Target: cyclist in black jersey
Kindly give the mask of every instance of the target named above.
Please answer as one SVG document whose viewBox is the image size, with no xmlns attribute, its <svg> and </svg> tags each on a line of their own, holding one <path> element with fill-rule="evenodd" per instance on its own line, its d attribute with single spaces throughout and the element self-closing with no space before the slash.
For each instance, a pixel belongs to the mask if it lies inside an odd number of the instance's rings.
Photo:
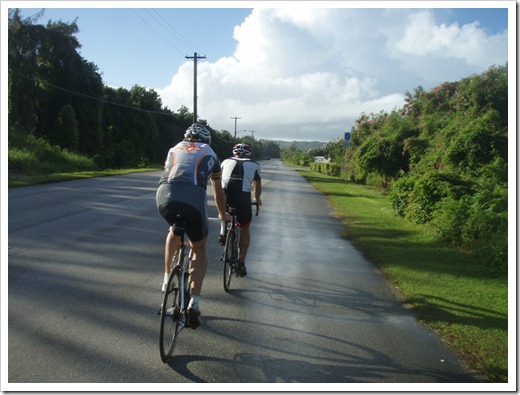
<svg viewBox="0 0 520 395">
<path fill-rule="evenodd" d="M 260 165 L 251 159 L 252 153 L 252 148 L 247 144 L 236 144 L 233 149 L 233 157 L 227 159 L 222 162 L 222 183 L 226 196 L 227 205 L 236 207 L 238 224 L 241 228 L 239 246 L 240 244 L 240 253 L 237 274 L 242 277 L 247 275 L 245 262 L 250 242 L 250 226 L 252 219 L 252 211 L 251 204 L 253 195 L 253 201 L 259 205 L 262 204 L 260 197 L 262 191 L 260 169 Z M 219 242 L 222 246 L 225 241 L 225 237 L 221 236 Z"/>
<path fill-rule="evenodd" d="M 156 203 L 159 212 L 171 226 L 166 239 L 165 254 L 165 273 L 162 287 L 164 292 L 169 273 L 169 266 L 179 242 L 179 236 L 174 235 L 172 227 L 176 215 L 181 214 L 185 221 L 185 231 L 189 239 L 193 251 L 191 293 L 192 297 L 188 310 L 190 320 L 189 325 L 194 328 L 200 326 L 200 295 L 208 261 L 206 253 L 206 242 L 208 234 L 208 224 L 206 187 L 209 179 L 211 179 L 216 204 L 220 219 L 231 220 L 230 214 L 226 212 L 226 202 L 221 183 L 221 166 L 218 157 L 209 145 L 211 141 L 211 134 L 205 127 L 199 124 L 193 124 L 186 131 L 184 140 L 169 150 L 164 171 L 160 179 L 156 197 Z"/>
</svg>

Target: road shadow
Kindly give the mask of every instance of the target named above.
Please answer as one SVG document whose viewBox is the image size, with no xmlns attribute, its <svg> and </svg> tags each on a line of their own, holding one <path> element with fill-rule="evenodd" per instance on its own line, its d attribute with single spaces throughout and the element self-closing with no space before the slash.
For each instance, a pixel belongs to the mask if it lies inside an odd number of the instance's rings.
<svg viewBox="0 0 520 395">
<path fill-rule="evenodd" d="M 402 382 L 399 378 L 407 377 L 405 382 L 440 382 L 444 383 L 467 382 L 477 382 L 470 375 L 438 369 L 427 369 L 419 367 L 406 367 L 395 358 L 371 348 L 346 339 L 287 327 L 254 320 L 237 319 L 205 316 L 203 328 L 217 338 L 221 338 L 223 347 L 231 341 L 234 348 L 241 350 L 256 350 L 261 342 L 262 351 L 236 352 L 227 357 L 218 357 L 182 354 L 173 357 L 168 366 L 189 381 L 196 383 L 226 382 L 233 383 L 369 383 Z M 231 329 L 238 325 L 242 328 L 254 328 L 255 337 L 244 336 L 252 332 L 247 330 L 240 333 Z"/>
</svg>

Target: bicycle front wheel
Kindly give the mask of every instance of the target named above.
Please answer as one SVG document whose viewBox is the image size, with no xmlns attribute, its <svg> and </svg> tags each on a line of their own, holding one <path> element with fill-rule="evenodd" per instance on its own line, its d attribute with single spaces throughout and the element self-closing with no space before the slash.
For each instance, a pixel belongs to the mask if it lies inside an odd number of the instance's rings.
<svg viewBox="0 0 520 395">
<path fill-rule="evenodd" d="M 178 334 L 182 328 L 182 317 L 181 292 L 184 292 L 181 282 L 181 275 L 180 268 L 176 267 L 172 272 L 169 278 L 167 287 L 164 293 L 163 301 L 161 309 L 160 328 L 160 353 L 162 361 L 166 363 L 171 359 Z"/>
<path fill-rule="evenodd" d="M 225 245 L 224 264 L 223 280 L 225 292 L 229 292 L 232 275 L 235 273 L 235 267 L 237 258 L 236 244 L 236 234 L 234 229 L 228 232 Z"/>
</svg>

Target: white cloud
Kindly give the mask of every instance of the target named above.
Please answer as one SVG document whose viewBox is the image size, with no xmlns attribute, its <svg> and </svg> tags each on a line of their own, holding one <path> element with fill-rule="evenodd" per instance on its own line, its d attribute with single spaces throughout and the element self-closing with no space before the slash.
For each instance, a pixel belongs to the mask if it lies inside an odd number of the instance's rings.
<svg viewBox="0 0 520 395">
<path fill-rule="evenodd" d="M 507 54 L 507 32 L 493 36 L 488 37 L 480 27 L 478 21 L 459 27 L 457 23 L 448 26 L 444 24 L 436 25 L 432 12 L 424 11 L 410 17 L 411 21 L 408 25 L 401 40 L 396 44 L 396 48 L 405 53 L 422 57 L 431 55 L 440 56 L 447 59 L 451 58 L 465 61 L 469 65 L 485 68 L 489 66 L 489 58 L 499 59 L 504 62 Z"/>
<path fill-rule="evenodd" d="M 301 140 L 316 139 L 326 141 L 340 137 L 349 130 L 361 113 L 389 111 L 403 104 L 404 93 L 421 84 L 426 90 L 444 81 L 459 79 L 484 70 L 492 64 L 503 64 L 507 58 L 507 33 L 489 37 L 476 23 L 461 26 L 437 24 L 433 10 L 391 9 L 282 9 L 262 8 L 254 10 L 234 32 L 237 47 L 233 56 L 224 57 L 215 62 L 202 62 L 198 64 L 198 110 L 200 117 L 207 120 L 213 128 L 233 131 L 234 122 L 230 117 L 239 116 L 238 129 L 256 130 L 255 138 L 279 138 Z M 182 104 L 191 103 L 193 84 L 193 62 L 187 62 L 173 76 L 171 84 L 163 89 L 157 89 L 166 105 L 175 111 Z"/>
</svg>

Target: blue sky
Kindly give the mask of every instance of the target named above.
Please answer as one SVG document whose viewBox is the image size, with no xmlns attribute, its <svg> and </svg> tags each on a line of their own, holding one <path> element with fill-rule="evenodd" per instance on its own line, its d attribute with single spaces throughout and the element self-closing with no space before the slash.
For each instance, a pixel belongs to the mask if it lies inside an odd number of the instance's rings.
<svg viewBox="0 0 520 395">
<path fill-rule="evenodd" d="M 45 8 L 44 16 L 38 22 L 45 24 L 48 20 L 70 22 L 76 20 L 80 31 L 76 36 L 82 45 L 80 52 L 84 58 L 95 63 L 104 75 L 105 84 L 129 88 L 135 84 L 150 87 L 162 87 L 169 83 L 174 73 L 180 65 L 186 61 L 185 56 L 193 56 L 194 52 L 207 57 L 206 61 L 214 61 L 223 56 L 231 56 L 236 46 L 236 42 L 233 38 L 233 29 L 250 14 L 251 9 L 233 9 L 205 8 L 201 9 L 127 8 Z M 21 8 L 23 17 L 29 16 L 41 11 L 46 2 L 42 1 L 42 8 Z"/>
<path fill-rule="evenodd" d="M 472 2 L 248 2 L 249 8 L 234 8 L 238 2 L 92 2 L 4 1 L 10 8 L 21 7 L 23 16 L 29 16 L 42 9 L 47 9 L 41 23 L 51 20 L 73 21 L 77 17 L 82 56 L 98 66 L 105 84 L 129 88 L 135 84 L 156 90 L 160 95 L 164 105 L 175 111 L 183 104 L 192 109 L 193 62 L 184 58 L 196 52 L 207 57 L 198 63 L 198 112 L 214 129 L 234 129 L 233 116 L 240 117 L 238 130 L 256 130 L 255 138 L 280 138 L 290 140 L 329 140 L 340 137 L 352 126 L 361 113 L 389 111 L 403 104 L 404 94 L 418 86 L 429 89 L 445 81 L 456 80 L 484 71 L 493 64 L 504 64 L 515 48 L 508 45 L 508 8 L 515 13 L 515 1 Z M 424 4 L 425 8 L 407 8 L 411 5 Z M 117 8 L 122 4 L 133 8 Z"/>
</svg>

